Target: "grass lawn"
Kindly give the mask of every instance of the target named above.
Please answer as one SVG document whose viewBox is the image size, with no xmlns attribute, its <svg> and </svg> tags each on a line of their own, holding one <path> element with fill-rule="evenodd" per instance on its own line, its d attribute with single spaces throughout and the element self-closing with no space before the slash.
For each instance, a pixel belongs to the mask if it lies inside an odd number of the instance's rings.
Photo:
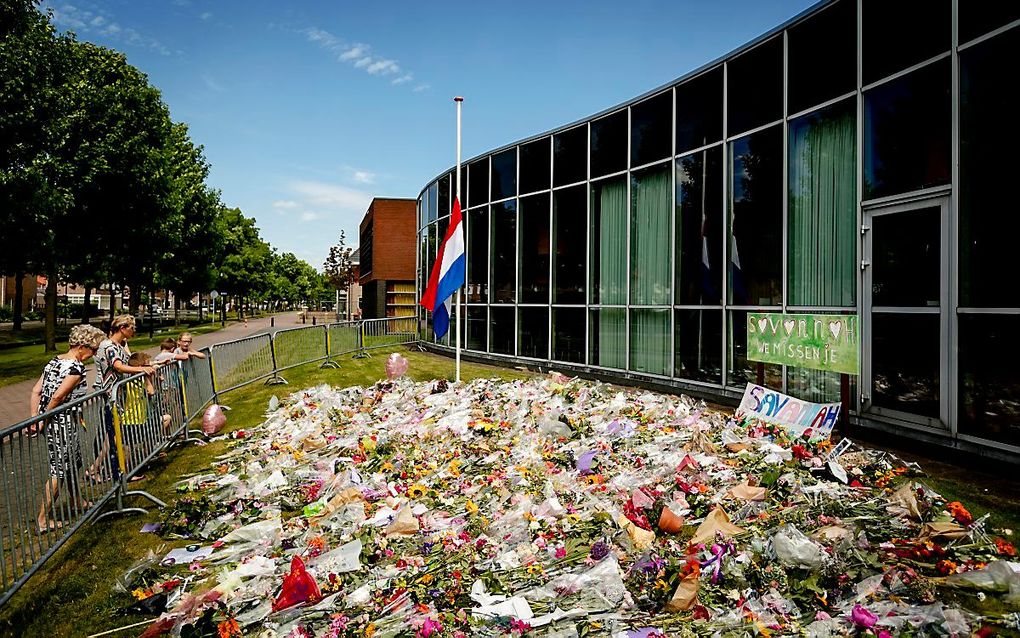
<svg viewBox="0 0 1020 638">
<path fill-rule="evenodd" d="M 30 379 L 36 379 L 45 365 L 55 354 L 46 353 L 44 345 L 36 344 L 16 347 L 0 350 L 0 387 Z M 132 350 L 143 350 L 156 346 L 169 335 L 178 334 L 186 330 L 196 334 L 203 334 L 220 330 L 220 323 L 212 323 L 190 328 L 183 325 L 175 330 L 171 325 L 160 333 L 155 333 L 153 338 L 149 340 L 147 332 L 139 332 L 131 342 Z M 57 354 L 67 351 L 67 330 L 58 329 Z"/>
<path fill-rule="evenodd" d="M 0 635 L 39 636 L 85 636 L 149 619 L 145 616 L 119 614 L 118 610 L 134 603 L 130 595 L 112 592 L 115 579 L 151 549 L 163 556 L 172 546 L 154 534 L 139 534 L 143 523 L 159 521 L 159 512 L 153 507 L 147 515 L 134 515 L 105 520 L 83 528 L 0 610 Z M 283 372 L 290 386 L 266 386 L 259 382 L 224 395 L 222 400 L 233 409 L 228 414 L 228 429 L 243 429 L 260 423 L 270 397 L 275 394 L 281 398 L 289 393 L 323 383 L 345 386 L 371 384 L 385 376 L 384 363 L 389 351 L 380 350 L 370 358 L 352 359 L 348 356 L 337 357 L 342 369 L 320 369 L 316 363 L 302 366 Z M 205 471 L 226 448 L 225 441 L 203 446 L 192 445 L 173 448 L 165 459 L 147 470 L 148 479 L 137 486 L 168 502 L 175 498 L 174 484 L 181 475 Z M 453 359 L 420 352 L 405 352 L 409 362 L 408 375 L 416 380 L 454 377 Z M 506 379 L 525 379 L 529 374 L 515 370 L 462 363 L 462 378 L 495 377 Z M 143 628 L 136 628 L 115 635 L 132 636 L 140 634 Z M 174 544 L 182 546 L 189 543 L 182 541 Z M 392 348 L 402 352 L 403 346 Z"/>
</svg>

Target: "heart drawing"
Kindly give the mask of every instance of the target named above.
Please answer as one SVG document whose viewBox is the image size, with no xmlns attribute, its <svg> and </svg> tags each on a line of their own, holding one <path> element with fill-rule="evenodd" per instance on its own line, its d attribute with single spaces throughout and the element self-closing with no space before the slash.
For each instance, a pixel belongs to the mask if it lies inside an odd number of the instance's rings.
<svg viewBox="0 0 1020 638">
<path fill-rule="evenodd" d="M 795 320 L 791 319 L 783 321 L 784 328 L 788 336 L 790 336 L 796 324 Z"/>
<path fill-rule="evenodd" d="M 764 334 L 767 323 L 768 323 L 766 318 L 762 318 L 757 321 L 759 332 Z"/>
<path fill-rule="evenodd" d="M 835 339 L 838 339 L 843 327 L 842 321 L 834 321 L 829 323 L 829 330 Z"/>
</svg>

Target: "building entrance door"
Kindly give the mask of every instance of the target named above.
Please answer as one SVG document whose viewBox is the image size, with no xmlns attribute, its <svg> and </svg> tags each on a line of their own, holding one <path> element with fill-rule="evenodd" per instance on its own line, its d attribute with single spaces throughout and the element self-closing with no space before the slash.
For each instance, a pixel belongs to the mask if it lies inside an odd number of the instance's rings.
<svg viewBox="0 0 1020 638">
<path fill-rule="evenodd" d="M 948 240 L 947 236 L 949 205 L 947 196 L 866 209 L 864 213 L 862 352 L 862 411 L 883 420 L 919 425 L 945 431 L 949 426 L 949 323 Z"/>
</svg>

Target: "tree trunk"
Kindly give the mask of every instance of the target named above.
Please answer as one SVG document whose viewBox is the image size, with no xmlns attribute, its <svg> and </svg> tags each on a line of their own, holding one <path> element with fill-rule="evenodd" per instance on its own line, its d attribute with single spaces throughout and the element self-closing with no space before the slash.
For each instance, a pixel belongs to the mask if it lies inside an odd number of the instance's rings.
<svg viewBox="0 0 1020 638">
<path fill-rule="evenodd" d="M 15 283 L 14 298 L 12 301 L 13 319 L 13 331 L 19 331 L 22 329 L 23 315 L 23 282 L 25 275 L 23 271 L 17 271 L 15 274 Z"/>
<path fill-rule="evenodd" d="M 80 324 L 87 324 L 90 320 L 91 286 L 87 284 L 84 284 L 84 296 L 83 307 Z"/>
<path fill-rule="evenodd" d="M 46 305 L 45 310 L 45 322 L 44 326 L 45 340 L 45 352 L 56 352 L 56 346 L 57 293 L 57 268 L 54 266 L 50 268 L 48 276 L 45 298 Z"/>
<path fill-rule="evenodd" d="M 198 295 L 198 323 L 200 326 L 203 322 L 203 302 L 202 295 L 200 292 Z"/>
<path fill-rule="evenodd" d="M 138 281 L 129 283 L 130 292 L 129 297 L 129 308 L 127 314 L 133 314 L 138 311 L 141 304 L 141 300 L 142 286 Z M 150 306 L 154 297 L 152 290 L 148 288 L 149 296 L 149 304 Z"/>
<path fill-rule="evenodd" d="M 112 281 L 108 282 L 109 302 L 109 307 L 110 317 L 111 323 L 116 314 L 116 310 L 117 306 L 115 293 L 114 290 L 114 285 Z"/>
<path fill-rule="evenodd" d="M 175 328 L 179 326 L 180 322 L 179 320 L 180 304 L 180 297 L 177 293 L 174 296 L 174 318 Z"/>
</svg>

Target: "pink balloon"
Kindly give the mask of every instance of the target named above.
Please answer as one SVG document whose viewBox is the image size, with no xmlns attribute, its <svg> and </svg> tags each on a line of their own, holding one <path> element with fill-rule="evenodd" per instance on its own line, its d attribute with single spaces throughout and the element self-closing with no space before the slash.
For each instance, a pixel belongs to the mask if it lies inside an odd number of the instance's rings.
<svg viewBox="0 0 1020 638">
<path fill-rule="evenodd" d="M 398 353 L 392 353 L 387 360 L 385 365 L 386 369 L 387 379 L 391 381 L 396 379 L 404 375 L 408 368 L 408 360 Z"/>
<path fill-rule="evenodd" d="M 226 417 L 225 413 L 218 404 L 212 404 L 206 410 L 202 419 L 202 431 L 207 435 L 213 435 L 217 433 L 222 429 L 226 422 Z"/>
</svg>

